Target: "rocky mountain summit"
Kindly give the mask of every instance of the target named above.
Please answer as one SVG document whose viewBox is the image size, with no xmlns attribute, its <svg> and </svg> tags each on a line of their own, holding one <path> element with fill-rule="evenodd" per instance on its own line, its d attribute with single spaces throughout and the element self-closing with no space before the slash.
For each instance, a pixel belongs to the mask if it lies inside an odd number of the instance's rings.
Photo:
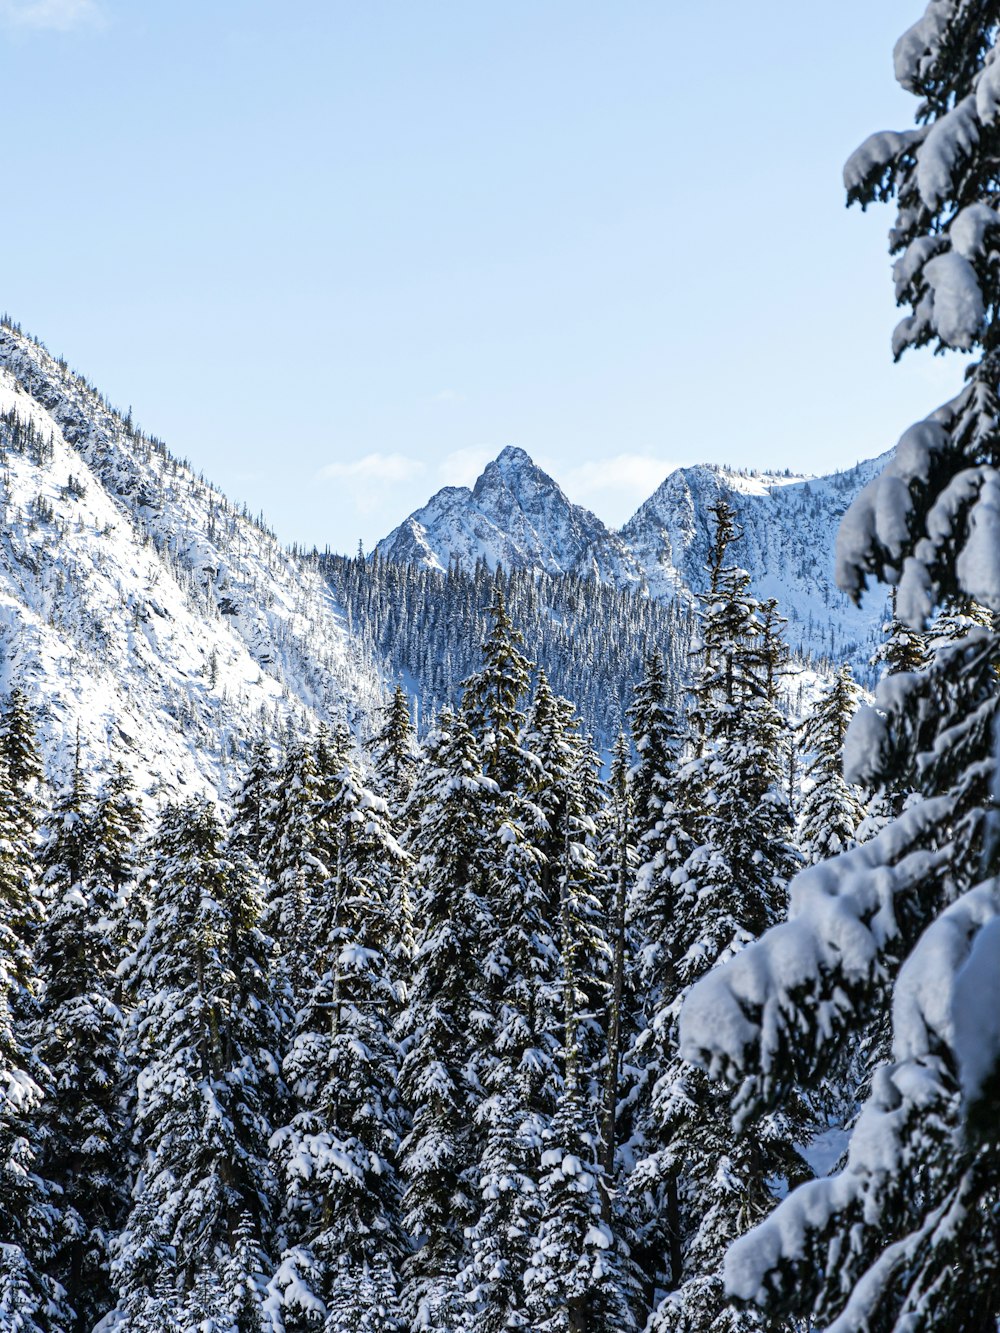
<svg viewBox="0 0 1000 1333">
<path fill-rule="evenodd" d="M 523 449 L 509 446 L 487 465 L 473 487 L 447 487 L 436 493 L 424 508 L 418 510 L 377 546 L 381 556 L 397 563 L 416 563 L 443 570 L 454 558 L 470 571 L 481 558 L 491 567 L 534 568 L 550 574 L 589 574 L 616 585 L 641 581 L 641 573 L 623 540 L 590 511 L 571 502 L 555 481 L 536 465 Z"/>
</svg>

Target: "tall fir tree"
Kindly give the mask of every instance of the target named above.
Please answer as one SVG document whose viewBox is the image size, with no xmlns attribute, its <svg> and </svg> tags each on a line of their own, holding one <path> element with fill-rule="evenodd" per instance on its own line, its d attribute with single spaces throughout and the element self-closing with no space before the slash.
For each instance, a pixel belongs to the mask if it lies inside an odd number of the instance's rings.
<svg viewBox="0 0 1000 1333">
<path fill-rule="evenodd" d="M 634 943 L 628 928 L 628 905 L 635 867 L 633 792 L 629 778 L 630 756 L 624 733 L 620 733 L 614 748 L 605 793 L 600 862 L 609 902 L 608 935 L 611 958 L 606 1024 L 606 1055 L 600 1107 L 601 1162 L 604 1185 L 604 1220 L 611 1222 L 618 1164 L 617 1156 L 622 1134 L 619 1110 L 628 1089 L 624 1074 L 625 1053 L 634 1045 L 637 1025 L 632 981 Z"/>
<path fill-rule="evenodd" d="M 23 689 L 14 687 L 0 715 L 0 1220 L 0 1308 L 23 1333 L 43 1333 L 68 1325 L 73 1316 L 60 1283 L 51 1270 L 60 1239 L 61 1211 L 57 1193 L 39 1172 L 39 1154 L 43 1142 L 38 1113 L 49 1074 L 32 1048 L 30 1037 L 37 1019 L 37 984 L 33 957 L 43 916 L 35 853 L 41 763 L 35 745 L 33 721 Z"/>
<path fill-rule="evenodd" d="M 686 865 L 693 846 L 692 771 L 684 765 L 685 733 L 668 699 L 665 663 L 659 650 L 648 653 L 644 673 L 629 711 L 635 755 L 629 779 L 638 864 L 627 909 L 636 963 L 636 1001 L 628 1054 L 633 1086 L 628 1098 L 631 1155 L 644 1155 L 644 1127 L 650 1116 L 650 1098 L 670 1058 L 669 1020 L 678 990 L 677 970 L 687 944 L 676 920 L 688 875 Z M 625 1181 L 634 1256 L 641 1279 L 643 1309 L 652 1310 L 656 1291 L 680 1271 L 680 1235 L 677 1172 L 669 1171 L 655 1184 L 641 1177 Z"/>
<path fill-rule="evenodd" d="M 468 723 L 480 746 L 484 774 L 504 791 L 517 791 L 521 767 L 520 733 L 523 722 L 521 705 L 529 683 L 531 664 L 521 651 L 523 636 L 515 628 L 508 613 L 503 592 L 501 576 L 498 570 L 493 587 L 490 611 L 490 629 L 482 648 L 482 658 L 480 668 L 463 683 L 462 709 Z"/>
<path fill-rule="evenodd" d="M 467 1258 L 459 1282 L 469 1304 L 470 1325 L 492 1330 L 530 1326 L 524 1283 L 531 1239 L 540 1217 L 541 1149 L 557 1105 L 561 1081 L 558 1032 L 560 1017 L 558 897 L 553 890 L 552 860 L 564 823 L 565 781 L 575 753 L 574 738 L 567 728 L 568 704 L 552 694 L 544 671 L 539 671 L 530 711 L 521 720 L 515 743 L 526 759 L 517 789 L 498 792 L 496 844 L 481 849 L 495 933 L 485 944 L 486 1000 L 494 1038 L 479 1075 L 484 1095 L 477 1110 L 479 1210 L 468 1230 Z"/>
<path fill-rule="evenodd" d="M 282 1230 L 286 1247 L 273 1288 L 284 1290 L 286 1332 L 311 1329 L 317 1305 L 332 1311 L 363 1299 L 383 1303 L 406 1248 L 401 1220 L 397 1160 L 402 1118 L 396 1090 L 398 1059 L 393 1032 L 401 998 L 394 980 L 400 924 L 393 913 L 394 882 L 407 874 L 406 858 L 389 829 L 387 802 L 363 785 L 356 764 L 339 745 L 319 747 L 319 759 L 341 761 L 337 772 L 320 772 L 320 790 L 330 792 L 321 814 L 330 843 L 322 852 L 332 874 L 317 895 L 312 923 L 314 984 L 296 1015 L 293 1041 L 283 1066 L 296 1114 L 271 1140 L 286 1198 Z M 312 1285 L 311 1274 L 323 1274 L 318 1287 Z"/>
<path fill-rule="evenodd" d="M 135 1141 L 141 1158 L 131 1212 L 117 1241 L 114 1265 L 120 1312 L 138 1329 L 164 1291 L 191 1298 L 203 1273 L 220 1273 L 228 1264 L 246 1217 L 261 1240 L 270 1233 L 273 1189 L 266 1158 L 271 1128 L 263 1114 L 264 1086 L 274 1069 L 277 1025 L 267 971 L 267 944 L 257 924 L 262 904 L 249 871 L 229 859 L 219 818 L 210 803 L 198 798 L 165 809 L 153 848 L 145 932 L 126 968 L 133 1005 L 126 1051 L 137 1078 Z"/>
<path fill-rule="evenodd" d="M 113 838 L 106 792 L 99 806 L 87 792 L 78 748 L 71 780 L 54 804 L 41 854 L 47 913 L 37 941 L 36 964 L 41 986 L 35 1029 L 35 1048 L 48 1077 L 39 1117 L 43 1138 L 40 1159 L 44 1176 L 59 1188 L 61 1208 L 58 1248 L 51 1265 L 74 1311 L 72 1330 L 88 1333 L 113 1304 L 109 1271 L 111 1241 L 123 1222 L 128 1206 L 129 1166 L 123 1110 L 122 1014 L 115 1001 L 117 953 L 114 923 L 118 888 L 108 870 L 132 865 L 131 848 Z"/>
<path fill-rule="evenodd" d="M 267 935 L 275 941 L 278 959 L 278 986 L 284 1002 L 294 1013 L 316 982 L 309 925 L 316 902 L 332 871 L 324 858 L 329 842 L 323 816 L 323 801 L 316 743 L 311 737 L 290 737 L 282 760 L 273 772 L 270 792 L 263 804 L 260 853 L 267 894 L 262 924 Z M 244 840 L 245 820 L 237 825 L 237 839 Z"/>
<path fill-rule="evenodd" d="M 534 1239 L 531 1264 L 524 1277 L 532 1329 L 540 1333 L 610 1333 L 635 1327 L 626 1295 L 622 1259 L 613 1234 L 602 1214 L 602 1171 L 598 1156 L 598 1139 L 592 1128 L 593 1117 L 572 1074 L 561 1096 L 559 1108 L 546 1135 L 542 1163 L 544 1173 L 541 1186 L 542 1215 Z"/>
<path fill-rule="evenodd" d="M 419 761 L 419 750 L 411 721 L 408 697 L 403 685 L 397 682 L 389 703 L 384 709 L 384 724 L 370 744 L 371 757 L 381 793 L 389 803 L 395 818 L 399 817 L 406 804 L 413 786 Z"/>
<path fill-rule="evenodd" d="M 412 1124 L 402 1144 L 405 1223 L 417 1246 L 404 1265 L 408 1306 L 413 1326 L 451 1333 L 463 1326 L 467 1305 L 457 1283 L 465 1252 L 465 1227 L 473 1224 L 478 1210 L 476 1195 L 479 1137 L 475 1117 L 482 1095 L 479 1072 L 494 1041 L 482 964 L 485 943 L 496 938 L 489 873 L 489 852 L 498 836 L 498 786 L 483 773 L 479 747 L 462 714 L 444 711 L 427 743 L 427 761 L 413 795 L 417 815 L 416 844 L 421 851 L 415 869 L 415 917 L 417 924 L 412 985 L 400 1026 L 403 1053 L 399 1084 Z"/>
<path fill-rule="evenodd" d="M 277 853 L 275 833 L 271 819 L 271 804 L 275 797 L 276 777 L 271 746 L 265 736 L 259 735 L 253 741 L 250 747 L 242 777 L 234 798 L 229 837 L 232 852 L 264 874 L 267 852 Z"/>
<path fill-rule="evenodd" d="M 805 768 L 805 776 L 808 786 L 799 814 L 799 844 L 809 862 L 821 861 L 848 849 L 856 840 L 858 829 L 866 813 L 863 791 L 847 783 L 843 774 L 843 750 L 848 727 L 861 699 L 848 665 L 843 665 L 818 701 L 813 712 L 800 727 L 800 745 L 810 758 Z"/>
<path fill-rule="evenodd" d="M 686 991 L 697 979 L 746 946 L 781 915 L 788 880 L 800 861 L 791 843 L 792 821 L 783 781 L 788 729 L 777 703 L 784 656 L 774 604 L 759 604 L 749 593 L 749 576 L 731 561 L 731 546 L 740 537 L 730 507 L 722 500 L 714 508 L 715 532 L 708 565 L 708 588 L 702 597 L 691 693 L 689 760 L 674 777 L 675 790 L 684 790 L 683 826 L 690 840 L 686 861 L 670 873 L 673 901 L 667 938 L 652 943 L 666 987 L 653 988 L 659 1011 L 653 1014 L 645 1045 L 657 1076 L 641 1126 L 640 1159 L 629 1185 L 641 1216 L 654 1200 L 662 1206 L 663 1267 L 656 1280 L 671 1293 L 653 1314 L 652 1326 L 663 1331 L 754 1328 L 755 1319 L 728 1307 L 718 1274 L 728 1243 L 769 1210 L 775 1200 L 767 1179 L 801 1176 L 804 1166 L 793 1145 L 794 1128 L 780 1117 L 755 1122 L 752 1132 L 733 1133 L 727 1124 L 723 1100 L 701 1075 L 687 1070 L 677 1054 L 676 1013 Z M 652 916 L 653 930 L 661 930 L 662 916 Z"/>
<path fill-rule="evenodd" d="M 596 1023 L 604 1036 L 607 1007 L 606 980 L 600 1015 L 593 1013 L 595 971 L 610 957 L 599 901 L 593 893 L 598 867 L 588 838 L 595 828 L 587 809 L 586 781 L 579 765 L 565 775 L 566 804 L 563 853 L 560 864 L 560 981 L 562 993 L 563 1080 L 556 1112 L 544 1136 L 540 1190 L 541 1215 L 532 1243 L 531 1262 L 524 1279 L 531 1326 L 543 1333 L 603 1333 L 634 1327 L 628 1298 L 627 1259 L 606 1205 L 611 1184 L 604 1176 L 600 1148 L 598 1092 L 601 1072 L 592 1059 Z"/>
<path fill-rule="evenodd" d="M 20 686 L 13 686 L 0 713 L 0 749 L 12 783 L 16 790 L 26 794 L 36 789 L 43 778 L 42 765 L 36 742 L 35 723 L 26 691 Z"/>
</svg>

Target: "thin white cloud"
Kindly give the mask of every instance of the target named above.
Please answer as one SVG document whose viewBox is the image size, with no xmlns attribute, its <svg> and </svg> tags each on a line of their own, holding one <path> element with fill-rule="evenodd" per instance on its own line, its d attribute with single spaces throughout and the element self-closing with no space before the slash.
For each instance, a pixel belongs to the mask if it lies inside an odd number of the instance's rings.
<svg viewBox="0 0 1000 1333">
<path fill-rule="evenodd" d="M 106 15 L 100 0 L 0 0 L 0 19 L 9 26 L 60 31 L 69 31 L 81 27 L 102 25 L 106 20 Z"/>
<path fill-rule="evenodd" d="M 433 395 L 431 401 L 435 403 L 446 404 L 455 403 L 464 401 L 464 395 L 456 390 L 450 388 L 446 388 L 439 391 Z"/>
<path fill-rule="evenodd" d="M 323 466 L 317 475 L 320 480 L 344 479 L 364 481 L 373 481 L 395 484 L 411 479 L 423 471 L 424 465 L 420 460 L 399 453 L 385 454 L 374 452 L 360 458 L 346 462 L 336 462 Z"/>
<path fill-rule="evenodd" d="M 353 460 L 333 462 L 320 469 L 316 475 L 318 481 L 338 481 L 359 511 L 368 514 L 376 512 L 383 503 L 385 489 L 411 481 L 423 473 L 426 467 L 421 460 L 399 453 L 386 454 L 374 452 Z"/>
<path fill-rule="evenodd" d="M 498 450 L 484 446 L 462 448 L 450 453 L 438 464 L 438 476 L 442 485 L 459 486 L 470 486 L 475 482 L 487 463 L 495 457 Z"/>
</svg>

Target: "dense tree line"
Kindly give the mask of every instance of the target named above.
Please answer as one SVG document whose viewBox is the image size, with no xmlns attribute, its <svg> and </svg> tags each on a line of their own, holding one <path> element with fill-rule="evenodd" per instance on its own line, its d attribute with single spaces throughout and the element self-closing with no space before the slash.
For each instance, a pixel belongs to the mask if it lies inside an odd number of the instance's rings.
<svg viewBox="0 0 1000 1333">
<path fill-rule="evenodd" d="M 391 673 L 408 679 L 432 718 L 440 707 L 454 707 L 460 700 L 463 681 L 476 669 L 479 647 L 488 630 L 494 584 L 499 580 L 507 608 L 523 636 L 527 653 L 545 667 L 554 691 L 574 701 L 585 729 L 601 747 L 610 748 L 629 706 L 633 684 L 641 676 L 648 645 L 656 642 L 667 663 L 670 698 L 680 701 L 693 626 L 691 609 L 679 603 L 660 604 L 639 590 L 617 589 L 596 579 L 570 575 L 553 576 L 528 570 L 491 571 L 482 560 L 471 574 L 454 564 L 445 572 L 385 561 L 376 551 L 368 560 L 326 554 L 319 559 L 337 600 L 347 614 L 353 634 L 365 643 L 374 659 L 386 661 Z M 416 719 L 421 735 L 426 728 Z"/>
<path fill-rule="evenodd" d="M 94 1328 L 253 1330 L 531 1329 L 587 1333 L 642 1327 L 651 1314 L 662 1329 L 756 1326 L 726 1299 L 719 1273 L 726 1247 L 810 1169 L 802 1153 L 818 1122 L 804 1099 L 732 1130 L 721 1093 L 677 1055 L 677 1011 L 691 986 L 774 924 L 784 912 L 787 881 L 801 863 L 786 775 L 793 734 L 777 702 L 786 659 L 776 607 L 755 600 L 732 554 L 738 531 L 721 503 L 685 702 L 678 704 L 662 651 L 652 646 L 608 766 L 603 766 L 572 707 L 527 657 L 498 576 L 476 668 L 418 743 L 401 686 L 363 747 L 344 727 L 255 743 L 227 817 L 203 796 L 166 806 L 148 828 L 121 769 L 93 785 L 78 765 L 46 802 L 26 699 L 15 690 L 0 725 L 0 860 L 2 1031 L 0 1310 L 7 1327 L 73 1333 Z M 863 811 L 854 791 L 829 783 L 827 769 L 841 742 L 844 680 L 837 680 L 814 718 L 806 761 L 830 835 L 850 842 Z"/>
</svg>

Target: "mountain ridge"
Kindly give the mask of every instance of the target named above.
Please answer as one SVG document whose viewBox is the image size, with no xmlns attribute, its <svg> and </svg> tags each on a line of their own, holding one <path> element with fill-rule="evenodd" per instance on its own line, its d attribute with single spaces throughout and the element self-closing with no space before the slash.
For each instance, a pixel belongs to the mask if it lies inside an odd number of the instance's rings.
<svg viewBox="0 0 1000 1333">
<path fill-rule="evenodd" d="M 692 602 L 704 586 L 704 568 L 710 541 L 710 508 L 721 497 L 731 503 L 743 534 L 733 556 L 748 570 L 756 594 L 775 598 L 787 620 L 790 646 L 806 655 L 848 660 L 865 676 L 885 618 L 884 604 L 876 598 L 858 608 L 836 587 L 833 576 L 834 538 L 839 519 L 854 496 L 881 469 L 890 454 L 823 476 L 738 471 L 703 463 L 673 470 L 619 530 L 611 529 L 590 511 L 574 503 L 522 448 L 509 447 L 488 464 L 473 487 L 444 487 L 374 547 L 381 558 L 441 570 L 454 560 L 468 572 L 477 562 L 555 574 L 587 574 L 618 586 L 644 588 L 654 599 Z"/>
<path fill-rule="evenodd" d="M 377 545 L 380 555 L 397 563 L 422 563 L 442 571 L 454 554 L 470 564 L 479 556 L 494 564 L 525 566 L 530 564 L 547 573 L 591 573 L 617 584 L 630 563 L 627 549 L 593 512 L 571 502 L 558 485 L 520 447 L 508 446 L 486 466 L 472 488 L 445 486 Z M 625 576 L 626 581 L 638 582 L 641 574 L 636 567 Z M 449 556 L 441 560 L 442 538 L 447 541 Z"/>
</svg>

